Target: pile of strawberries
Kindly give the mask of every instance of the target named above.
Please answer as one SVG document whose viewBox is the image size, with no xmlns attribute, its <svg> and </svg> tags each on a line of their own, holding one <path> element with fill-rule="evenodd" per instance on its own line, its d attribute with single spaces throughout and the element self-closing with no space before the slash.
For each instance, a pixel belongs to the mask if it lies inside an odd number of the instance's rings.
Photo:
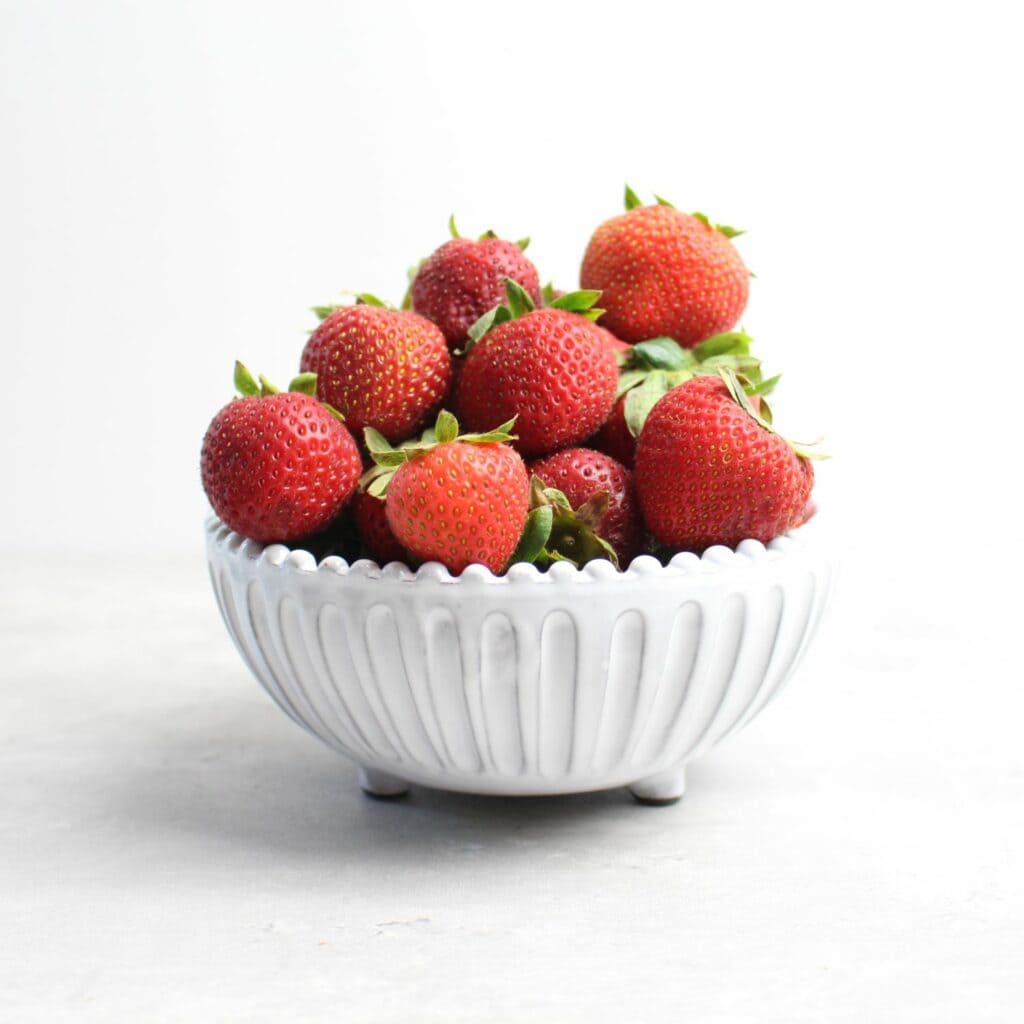
<svg viewBox="0 0 1024 1024">
<path fill-rule="evenodd" d="M 202 482 L 217 516 L 233 530 L 260 542 L 300 542 L 316 552 L 414 564 L 438 560 L 455 573 L 476 562 L 499 574 L 516 561 L 584 563 L 602 557 L 623 568 L 640 551 L 660 556 L 753 538 L 766 542 L 812 514 L 813 454 L 775 433 L 765 398 L 779 378 L 764 379 L 748 335 L 735 329 L 746 307 L 750 275 L 733 243 L 736 230 L 678 210 L 662 198 L 646 206 L 627 187 L 625 212 L 600 224 L 584 251 L 579 290 L 565 294 L 544 286 L 522 242 L 508 242 L 489 232 L 476 240 L 453 235 L 415 269 L 401 309 L 362 294 L 350 305 L 316 308 L 321 320 L 301 354 L 298 374 L 284 393 L 236 363 L 236 397 L 214 417 L 202 446 Z"/>
</svg>

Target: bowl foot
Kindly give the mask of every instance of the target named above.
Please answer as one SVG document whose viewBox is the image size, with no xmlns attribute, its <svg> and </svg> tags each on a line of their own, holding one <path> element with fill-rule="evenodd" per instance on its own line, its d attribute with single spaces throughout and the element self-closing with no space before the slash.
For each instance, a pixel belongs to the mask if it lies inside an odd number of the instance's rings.
<svg viewBox="0 0 1024 1024">
<path fill-rule="evenodd" d="M 396 799 L 405 796 L 409 791 L 409 783 L 400 778 L 381 771 L 363 766 L 359 766 L 358 773 L 358 782 L 364 793 L 371 797 L 378 799 Z"/>
<path fill-rule="evenodd" d="M 638 803 L 648 806 L 667 806 L 675 803 L 685 794 L 685 765 L 674 768 L 638 781 L 629 786 L 630 793 Z"/>
</svg>

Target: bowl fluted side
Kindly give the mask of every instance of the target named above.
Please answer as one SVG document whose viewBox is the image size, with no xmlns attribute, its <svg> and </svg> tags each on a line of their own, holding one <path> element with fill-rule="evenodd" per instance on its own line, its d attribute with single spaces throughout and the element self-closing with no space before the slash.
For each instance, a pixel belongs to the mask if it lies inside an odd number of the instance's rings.
<svg viewBox="0 0 1024 1024">
<path fill-rule="evenodd" d="M 420 783 L 467 791 L 517 794 L 578 791 L 626 784 L 690 760 L 756 715 L 787 680 L 815 630 L 830 586 L 829 563 L 816 548 L 793 535 L 766 546 L 747 540 L 736 550 L 712 549 L 702 557 L 679 555 L 667 567 L 643 556 L 622 574 L 601 562 L 580 570 L 557 565 L 545 575 L 525 565 L 500 578 L 477 566 L 454 579 L 441 566 L 427 565 L 414 574 L 403 566 L 327 559 L 318 566 L 308 553 L 246 542 L 214 521 L 208 531 L 209 572 L 225 623 L 248 667 L 284 712 L 316 737 L 365 765 Z"/>
</svg>

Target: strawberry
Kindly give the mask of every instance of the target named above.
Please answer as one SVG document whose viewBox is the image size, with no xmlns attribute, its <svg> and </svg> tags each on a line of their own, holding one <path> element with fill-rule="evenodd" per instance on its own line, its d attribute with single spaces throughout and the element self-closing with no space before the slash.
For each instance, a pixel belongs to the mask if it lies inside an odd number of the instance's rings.
<svg viewBox="0 0 1024 1024">
<path fill-rule="evenodd" d="M 259 386 L 245 367 L 236 362 L 235 385 L 243 397 L 231 401 L 213 419 L 204 437 L 201 458 L 202 485 L 217 516 L 234 531 L 259 542 L 289 542 L 316 532 L 331 522 L 355 491 L 362 467 L 357 444 L 335 413 L 312 397 L 316 379 L 310 374 L 299 375 L 284 394 L 276 391 L 263 377 Z"/>
<path fill-rule="evenodd" d="M 448 222 L 453 238 L 441 246 L 418 267 L 410 289 L 411 308 L 439 325 L 452 349 L 461 347 L 467 339 L 469 328 L 483 315 L 503 301 L 505 292 L 504 283 L 506 278 L 514 279 L 539 305 L 541 294 L 537 269 L 524 253 L 528 239 L 515 243 L 498 238 L 493 232 L 488 232 L 476 240 L 460 237 L 452 219 Z"/>
<path fill-rule="evenodd" d="M 434 323 L 412 312 L 386 308 L 371 296 L 363 296 L 357 305 L 321 308 L 324 319 L 308 340 L 301 358 L 300 369 L 317 374 L 317 396 L 342 412 L 351 430 L 357 433 L 369 425 L 394 442 L 402 440 L 420 429 L 443 402 L 451 380 L 451 362 L 444 336 Z"/>
<path fill-rule="evenodd" d="M 529 511 L 529 478 L 520 455 L 504 442 L 511 440 L 511 422 L 487 433 L 459 435 L 456 418 L 444 410 L 438 415 L 432 437 L 393 449 L 377 431 L 366 429 L 365 441 L 377 465 L 362 478 L 371 497 L 386 493 L 385 507 L 388 526 L 399 543 L 419 560 L 441 562 L 455 575 L 471 564 L 482 564 L 499 574 L 516 548 Z"/>
<path fill-rule="evenodd" d="M 593 438 L 594 447 L 610 455 L 629 468 L 633 466 L 636 438 L 650 409 L 670 389 L 701 373 L 717 373 L 720 367 L 728 367 L 744 375 L 751 402 L 758 408 L 762 396 L 770 393 L 779 379 L 778 375 L 767 380 L 762 379 L 759 359 L 750 355 L 751 338 L 743 332 L 730 332 L 707 339 L 691 349 L 684 349 L 671 338 L 658 338 L 638 343 L 619 356 L 620 370 L 618 397 L 609 418 Z"/>
<path fill-rule="evenodd" d="M 589 318 L 600 315 L 592 306 L 598 293 L 574 293 L 558 298 L 553 306 L 535 310 L 532 300 L 514 281 L 506 281 L 507 305 L 496 307 L 471 328 L 470 345 L 455 391 L 455 406 L 470 428 L 482 429 L 495 420 L 516 418 L 518 439 L 514 446 L 526 457 L 535 457 L 584 440 L 606 420 L 614 401 L 618 376 L 616 358 Z"/>
<path fill-rule="evenodd" d="M 592 235 L 584 256 L 580 274 L 581 288 L 600 290 L 606 311 L 602 323 L 618 337 L 632 343 L 659 336 L 669 336 L 688 348 L 714 335 L 733 329 L 747 305 L 750 274 L 730 239 L 742 233 L 725 225 L 713 225 L 704 214 L 685 214 L 659 198 L 657 205 L 644 206 L 628 186 L 626 192 L 626 212 L 602 223 Z"/>
<path fill-rule="evenodd" d="M 391 530 L 386 518 L 386 502 L 363 491 L 357 491 L 352 502 L 352 514 L 358 532 L 369 555 L 381 565 L 391 562 L 409 562 L 409 557 Z"/>
<path fill-rule="evenodd" d="M 699 551 L 717 543 L 733 547 L 746 537 L 766 542 L 804 521 L 814 478 L 810 452 L 785 440 L 753 409 L 736 375 L 724 368 L 718 376 L 698 376 L 666 393 L 650 411 L 637 442 L 635 475 L 645 523 L 656 540 L 668 547 Z"/>
<path fill-rule="evenodd" d="M 641 536 L 641 522 L 632 473 L 617 461 L 603 453 L 585 448 L 570 448 L 555 453 L 532 463 L 529 471 L 550 487 L 556 488 L 564 494 L 574 510 L 603 491 L 608 495 L 607 509 L 595 527 L 595 532 L 613 547 L 621 564 L 628 565 L 639 549 Z"/>
</svg>

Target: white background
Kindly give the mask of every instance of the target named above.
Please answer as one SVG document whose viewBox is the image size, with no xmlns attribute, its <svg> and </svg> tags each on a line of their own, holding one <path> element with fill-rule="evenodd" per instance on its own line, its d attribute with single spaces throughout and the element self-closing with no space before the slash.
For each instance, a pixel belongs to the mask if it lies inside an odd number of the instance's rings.
<svg viewBox="0 0 1024 1024">
<path fill-rule="evenodd" d="M 367 997 L 381 998 L 383 954 L 362 943 L 389 914 L 416 919 L 416 891 L 457 909 L 462 932 L 416 934 L 394 950 L 428 977 L 442 948 L 483 973 L 465 989 L 469 1007 L 510 950 L 529 981 L 531 1006 L 565 1021 L 612 1006 L 584 1000 L 585 978 L 617 972 L 646 992 L 688 993 L 690 1011 L 760 1010 L 761 1020 L 1015 1020 L 1022 993 L 1008 954 L 1021 937 L 1024 776 L 1019 658 L 1021 265 L 1020 50 L 1004 4 L 270 4 L 0 2 L 0 427 L 5 485 L 0 510 L 6 640 L 2 666 L 11 807 L 0 819 L 15 856 L 0 875 L 21 902 L 4 938 L 19 949 L 21 1012 L 55 1020 L 56 1007 L 142 1013 L 148 992 L 174 1020 L 174 997 L 229 1017 L 234 993 L 259 991 L 276 962 L 307 972 L 304 922 L 362 891 L 345 963 L 329 969 Z M 405 818 L 446 876 L 421 875 L 405 826 L 357 803 L 323 804 L 336 768 L 261 700 L 227 645 L 203 588 L 198 450 L 208 419 L 228 398 L 234 357 L 282 382 L 295 370 L 313 306 L 352 288 L 400 298 L 408 266 L 441 242 L 452 210 L 465 231 L 528 235 L 543 278 L 571 287 L 590 230 L 620 208 L 623 182 L 750 231 L 737 242 L 756 276 L 746 323 L 769 370 L 784 372 L 776 416 L 796 434 L 824 433 L 835 458 L 820 469 L 820 493 L 844 568 L 831 620 L 793 693 L 747 735 L 708 759 L 701 798 L 666 834 L 593 800 L 534 812 L 447 800 Z M 229 768 L 154 791 L 175 812 L 139 849 L 175 851 L 167 867 L 178 889 L 127 869 L 110 853 L 146 824 L 145 795 L 110 807 L 106 796 L 127 769 L 105 749 L 171 766 L 215 737 Z M 530 947 L 555 960 L 574 937 L 528 902 L 529 878 L 552 880 L 543 897 L 599 934 L 598 911 L 624 923 L 619 941 L 567 953 L 572 985 L 530 959 Z M 261 874 L 240 889 L 231 853 L 303 888 L 302 902 L 241 917 L 232 901 L 267 900 Z M 109 895 L 91 857 L 130 879 L 92 959 L 89 921 Z M 334 856 L 382 860 L 404 903 L 397 909 L 363 876 L 340 876 Z M 529 835 L 508 890 L 492 880 L 506 866 L 496 849 Z M 175 830 L 192 798 L 216 805 L 192 836 Z M 189 958 L 186 935 L 218 928 L 218 953 Z M 503 892 L 519 939 L 485 931 Z M 152 914 L 179 958 L 161 975 L 168 947 L 137 936 Z M 409 1020 L 399 981 L 385 989 L 395 1020 Z M 367 832 L 339 850 L 332 817 Z M 177 723 L 181 747 L 161 746 L 161 715 Z M 272 915 L 289 917 L 281 947 L 265 939 Z M 245 781 L 249 768 L 269 786 L 268 811 Z M 685 847 L 689 867 L 666 873 L 666 856 Z M 692 950 L 687 969 L 664 959 L 666 948 Z M 649 924 L 666 900 L 673 914 L 663 932 Z M 226 969 L 222 1003 L 202 1002 Z M 314 971 L 314 994 L 329 1006 L 327 981 Z M 155 586 L 138 565 L 166 566 Z M 78 617 L 75 629 L 55 624 L 60 609 Z M 485 851 L 469 870 L 459 847 Z M 623 900 L 605 908 L 590 884 Z M 558 856 L 590 869 L 567 875 Z M 252 977 L 242 966 L 261 940 Z"/>
</svg>

